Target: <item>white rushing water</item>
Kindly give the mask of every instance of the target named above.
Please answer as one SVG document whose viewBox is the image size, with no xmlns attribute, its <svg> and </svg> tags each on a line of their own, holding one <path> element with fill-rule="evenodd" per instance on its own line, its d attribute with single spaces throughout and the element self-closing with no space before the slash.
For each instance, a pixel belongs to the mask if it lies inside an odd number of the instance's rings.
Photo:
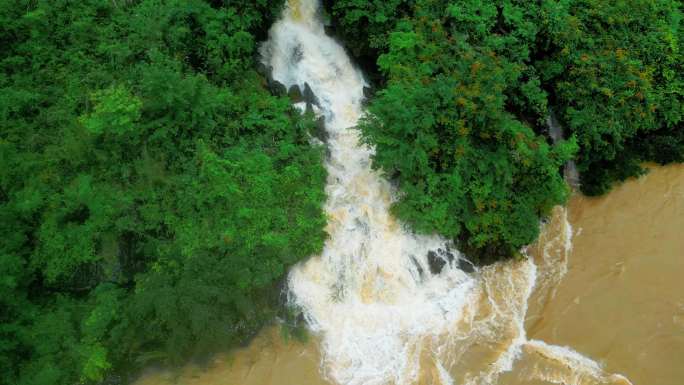
<svg viewBox="0 0 684 385">
<path fill-rule="evenodd" d="M 450 253 L 445 239 L 414 234 L 391 216 L 388 210 L 397 194 L 380 173 L 371 169 L 372 149 L 360 143 L 359 133 L 355 126 L 363 114 L 362 103 L 365 80 L 339 43 L 325 35 L 316 0 L 290 0 L 282 18 L 271 28 L 269 40 L 261 46 L 262 62 L 271 69 L 273 78 L 287 87 L 298 86 L 302 91 L 308 85 L 317 99 L 318 111 L 325 119 L 329 152 L 325 165 L 328 171 L 326 212 L 328 216 L 328 239 L 322 254 L 294 267 L 290 273 L 288 294 L 291 302 L 302 309 L 309 327 L 322 337 L 322 372 L 333 381 L 344 385 L 411 384 L 432 374 L 430 383 L 450 384 L 455 383 L 480 384 L 495 383 L 500 373 L 511 369 L 523 346 L 540 349 L 556 357 L 582 357 L 571 350 L 526 340 L 524 325 L 528 299 L 535 285 L 538 269 L 531 260 L 496 265 L 466 273 L 457 267 L 462 256 L 452 248 Z M 492 361 L 480 367 L 462 369 L 459 364 L 468 361 L 474 346 L 491 346 Z M 432 274 L 428 254 L 432 250 L 446 263 L 439 273 Z M 604 376 L 593 361 L 587 360 L 596 376 Z M 585 365 L 578 360 L 567 361 L 572 364 Z"/>
</svg>

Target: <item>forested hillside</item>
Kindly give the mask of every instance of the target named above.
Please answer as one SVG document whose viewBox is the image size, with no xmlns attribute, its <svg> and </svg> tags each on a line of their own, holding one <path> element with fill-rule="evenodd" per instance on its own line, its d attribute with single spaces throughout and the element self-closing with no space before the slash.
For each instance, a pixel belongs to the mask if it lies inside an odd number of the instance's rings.
<svg viewBox="0 0 684 385">
<path fill-rule="evenodd" d="M 367 142 L 378 146 L 374 164 L 398 182 L 404 197 L 393 207 L 396 215 L 424 233 L 436 231 L 460 240 L 460 248 L 469 252 L 469 256 L 489 258 L 510 255 L 537 237 L 537 220 L 555 204 L 564 202 L 567 192 L 557 170 L 566 159 L 575 158 L 580 172 L 582 192 L 591 195 L 602 194 L 614 183 L 642 173 L 641 163 L 648 161 L 663 163 L 684 160 L 684 73 L 682 3 L 676 0 L 543 0 L 539 1 L 425 0 L 358 1 L 344 0 L 326 2 L 335 32 L 364 64 L 379 89 L 369 108 L 371 113 L 363 127 Z M 551 147 L 546 124 L 550 109 L 555 111 L 566 130 L 567 141 Z"/>
<path fill-rule="evenodd" d="M 153 362 L 178 362 L 244 341 L 274 316 L 280 281 L 289 265 L 321 249 L 325 219 L 321 209 L 325 176 L 320 149 L 307 144 L 313 121 L 299 116 L 286 98 L 271 96 L 255 69 L 255 51 L 275 16 L 280 13 L 280 4 L 267 1 L 206 2 L 202 1 L 49 1 L 0 1 L 0 351 L 0 384 L 127 383 L 124 373 Z"/>
</svg>

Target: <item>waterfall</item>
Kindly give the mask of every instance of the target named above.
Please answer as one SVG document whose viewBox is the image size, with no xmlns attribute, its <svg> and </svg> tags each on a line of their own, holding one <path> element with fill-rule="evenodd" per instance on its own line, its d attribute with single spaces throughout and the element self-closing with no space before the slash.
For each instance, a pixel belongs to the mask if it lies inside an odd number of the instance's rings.
<svg viewBox="0 0 684 385">
<path fill-rule="evenodd" d="M 262 62 L 271 72 L 272 78 L 288 88 L 309 89 L 315 96 L 316 112 L 325 122 L 329 155 L 324 163 L 328 173 L 325 210 L 328 218 L 326 230 L 329 235 L 321 255 L 314 256 L 292 268 L 288 277 L 288 297 L 291 304 L 300 308 L 310 329 L 322 337 L 322 373 L 336 383 L 350 385 L 433 383 L 438 384 L 465 383 L 474 384 L 495 383 L 500 373 L 510 370 L 524 346 L 550 351 L 549 355 L 574 357 L 580 355 L 568 349 L 527 341 L 524 325 L 528 299 L 535 285 L 537 268 L 531 259 L 463 270 L 459 267 L 472 265 L 442 237 L 417 235 L 390 215 L 390 208 L 398 194 L 381 173 L 371 168 L 371 159 L 374 149 L 363 144 L 356 126 L 362 115 L 363 88 L 367 85 L 360 70 L 354 66 L 343 47 L 324 32 L 317 0 L 290 0 L 281 19 L 272 26 L 268 40 L 260 48 Z M 475 346 L 492 346 L 492 360 L 462 368 L 463 363 L 473 362 Z M 604 375 L 595 363 L 587 359 L 598 377 Z"/>
<path fill-rule="evenodd" d="M 554 143 L 564 139 L 564 131 L 555 114 L 552 108 L 548 108 L 547 124 L 549 135 Z M 576 189 L 579 187 L 580 180 L 578 171 L 574 160 L 568 160 L 564 166 L 564 177 L 567 183 L 572 187 Z"/>
</svg>

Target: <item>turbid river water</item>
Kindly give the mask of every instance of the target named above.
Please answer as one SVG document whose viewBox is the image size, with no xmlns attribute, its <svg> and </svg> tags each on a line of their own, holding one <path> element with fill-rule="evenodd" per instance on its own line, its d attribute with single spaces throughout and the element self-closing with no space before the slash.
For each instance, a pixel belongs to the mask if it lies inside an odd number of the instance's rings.
<svg viewBox="0 0 684 385">
<path fill-rule="evenodd" d="M 278 385 L 339 384 L 343 385 L 426 384 L 680 384 L 684 377 L 684 278 L 684 237 L 684 167 L 658 168 L 641 179 L 624 184 L 604 198 L 592 200 L 575 195 L 567 208 L 556 208 L 537 243 L 526 250 L 529 258 L 473 269 L 447 241 L 436 236 L 417 236 L 389 215 L 389 208 L 397 194 L 382 174 L 369 168 L 373 149 L 361 144 L 355 126 L 362 113 L 364 78 L 338 43 L 325 35 L 314 0 L 291 1 L 261 50 L 264 65 L 271 68 L 273 78 L 288 87 L 310 88 L 317 100 L 315 110 L 324 118 L 328 137 L 327 231 L 330 236 L 322 253 L 292 268 L 288 276 L 288 301 L 301 309 L 313 336 L 308 343 L 284 342 L 274 327 L 263 332 L 247 348 L 216 358 L 210 366 L 182 368 L 180 377 L 168 372 L 148 373 L 137 385 L 183 384 Z M 444 266 L 438 273 L 431 273 L 430 259 L 441 258 Z"/>
<path fill-rule="evenodd" d="M 634 384 L 655 385 L 681 385 L 684 381 L 684 166 L 652 167 L 648 175 L 619 186 L 606 196 L 594 199 L 574 195 L 569 202 L 567 216 L 572 228 L 572 249 L 566 252 L 567 225 L 564 221 L 565 211 L 558 209 L 537 243 L 528 250 L 534 260 L 549 262 L 539 267 L 539 276 L 548 276 L 547 285 L 537 285 L 530 299 L 525 325 L 528 337 L 560 345 L 568 346 L 599 363 L 608 372 L 621 373 Z M 275 327 L 264 331 L 248 347 L 229 354 L 218 355 L 208 367 L 188 366 L 177 372 L 151 372 L 139 381 L 139 385 L 332 385 L 321 373 L 321 339 L 314 334 L 307 343 L 285 342 Z M 567 362 L 546 357 L 535 350 L 523 347 L 510 372 L 503 373 L 496 383 L 508 385 L 575 384 L 605 384 L 591 375 L 582 379 L 583 373 Z M 455 384 L 461 384 L 462 375 L 491 364 L 489 347 L 475 347 L 469 358 L 455 365 L 451 374 Z M 438 374 L 425 369 L 419 384 L 441 384 Z M 573 382 L 572 375 L 580 377 Z"/>
</svg>

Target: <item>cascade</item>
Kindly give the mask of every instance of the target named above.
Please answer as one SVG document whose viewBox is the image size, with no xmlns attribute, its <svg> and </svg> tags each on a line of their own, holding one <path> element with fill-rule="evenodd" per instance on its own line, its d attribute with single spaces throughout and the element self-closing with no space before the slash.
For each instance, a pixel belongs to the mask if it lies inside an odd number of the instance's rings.
<svg viewBox="0 0 684 385">
<path fill-rule="evenodd" d="M 288 277 L 288 298 L 291 304 L 301 309 L 309 328 L 321 337 L 322 371 L 332 382 L 347 385 L 366 385 L 427 383 L 442 384 L 495 384 L 502 373 L 510 371 L 519 356 L 534 352 L 554 363 L 561 362 L 570 368 L 554 370 L 549 363 L 540 368 L 538 378 L 552 380 L 556 383 L 600 383 L 624 380 L 621 376 L 604 373 L 600 365 L 570 349 L 527 340 L 524 325 L 528 300 L 540 275 L 544 282 L 555 282 L 564 269 L 541 271 L 532 259 L 499 263 L 483 268 L 475 268 L 448 242 L 438 236 L 417 235 L 392 217 L 389 210 L 398 193 L 379 171 L 371 169 L 372 148 L 362 143 L 356 125 L 363 116 L 363 88 L 367 85 L 360 70 L 354 66 L 343 47 L 325 33 L 317 0 L 289 0 L 281 19 L 272 26 L 268 40 L 260 48 L 262 62 L 271 72 L 271 77 L 289 89 L 296 86 L 313 94 L 301 107 L 308 103 L 324 121 L 329 153 L 325 163 L 328 174 L 325 209 L 328 219 L 326 230 L 329 236 L 322 253 L 292 268 Z M 561 243 L 570 242 L 571 231 Z"/>
</svg>

